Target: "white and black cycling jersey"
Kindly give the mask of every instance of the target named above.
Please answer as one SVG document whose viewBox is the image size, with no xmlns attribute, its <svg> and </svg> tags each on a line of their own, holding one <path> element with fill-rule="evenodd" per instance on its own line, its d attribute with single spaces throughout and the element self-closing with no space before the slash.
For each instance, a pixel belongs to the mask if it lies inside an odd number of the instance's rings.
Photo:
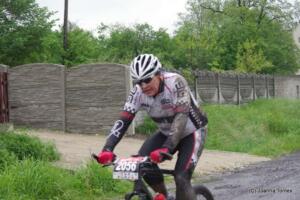
<svg viewBox="0 0 300 200">
<path fill-rule="evenodd" d="M 179 74 L 167 72 L 163 72 L 162 74 L 164 82 L 163 86 L 163 90 L 158 95 L 154 97 L 148 96 L 142 92 L 140 85 L 135 85 L 130 94 L 124 107 L 124 110 L 133 114 L 140 110 L 145 110 L 148 114 L 157 124 L 161 132 L 166 135 L 170 135 L 171 127 L 172 123 L 175 116 L 178 112 L 189 112 L 189 117 L 185 127 L 184 134 L 183 132 L 182 137 L 192 133 L 201 127 L 201 123 L 200 116 L 197 116 L 198 109 L 196 105 L 196 102 L 185 79 Z"/>
<path fill-rule="evenodd" d="M 140 87 L 137 83 L 131 91 L 125 104 L 123 110 L 124 111 L 120 119 L 116 122 L 109 135 L 104 149 L 113 150 L 114 147 L 119 141 L 128 128 L 136 113 L 140 110 L 145 110 L 148 114 L 158 126 L 160 132 L 167 136 L 171 136 L 174 134 L 180 134 L 176 140 L 179 140 L 188 135 L 207 124 L 207 119 L 199 109 L 196 101 L 190 89 L 186 80 L 180 75 L 176 73 L 166 72 L 161 72 L 162 80 L 160 86 L 159 92 L 155 97 L 145 95 Z M 186 115 L 187 119 L 180 130 L 184 130 L 180 133 L 177 133 L 176 127 L 172 126 L 176 117 L 179 113 Z"/>
</svg>

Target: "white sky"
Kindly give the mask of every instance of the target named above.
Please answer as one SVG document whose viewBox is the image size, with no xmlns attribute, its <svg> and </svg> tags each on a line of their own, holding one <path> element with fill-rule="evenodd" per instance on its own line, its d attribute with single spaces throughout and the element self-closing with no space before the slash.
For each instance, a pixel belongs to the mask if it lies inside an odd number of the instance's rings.
<svg viewBox="0 0 300 200">
<path fill-rule="evenodd" d="M 69 21 L 74 22 L 82 28 L 92 31 L 95 31 L 98 25 L 102 22 L 109 25 L 112 24 L 119 23 L 130 26 L 136 23 L 148 23 L 156 30 L 161 27 L 167 29 L 170 34 L 174 32 L 178 18 L 178 13 L 185 12 L 185 7 L 187 0 L 69 0 L 69 13 L 68 15 Z M 64 6 L 64 0 L 36 0 L 40 7 L 47 7 L 51 11 L 59 11 L 54 17 L 59 19 L 58 23 L 63 24 Z"/>
</svg>

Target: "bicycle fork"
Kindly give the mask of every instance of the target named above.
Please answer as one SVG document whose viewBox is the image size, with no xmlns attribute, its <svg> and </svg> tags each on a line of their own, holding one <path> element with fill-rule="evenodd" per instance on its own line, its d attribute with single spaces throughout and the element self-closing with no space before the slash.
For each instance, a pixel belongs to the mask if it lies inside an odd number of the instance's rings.
<svg viewBox="0 0 300 200">
<path fill-rule="evenodd" d="M 134 182 L 134 187 L 133 192 L 129 193 L 125 195 L 125 200 L 129 200 L 135 196 L 138 196 L 140 200 L 152 200 L 152 196 L 151 193 L 143 181 L 141 177 L 139 177 L 139 179 Z"/>
</svg>

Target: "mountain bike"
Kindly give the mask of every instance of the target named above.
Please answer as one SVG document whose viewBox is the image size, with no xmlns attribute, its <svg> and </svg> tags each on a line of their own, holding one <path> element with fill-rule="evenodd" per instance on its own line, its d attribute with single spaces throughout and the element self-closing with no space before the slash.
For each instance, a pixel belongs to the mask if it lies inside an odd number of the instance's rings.
<svg viewBox="0 0 300 200">
<path fill-rule="evenodd" d="M 128 180 L 134 181 L 134 186 L 133 191 L 125 195 L 125 200 L 130 200 L 136 197 L 140 200 L 153 200 L 152 194 L 148 188 L 143 180 L 143 176 L 147 173 L 157 173 L 157 167 L 155 170 L 153 167 L 153 163 L 148 156 L 141 156 L 136 155 L 126 158 L 116 158 L 113 162 L 109 164 L 103 166 L 113 166 L 113 179 L 117 179 Z M 214 199 L 212 194 L 208 188 L 202 185 L 194 185 L 193 187 L 196 194 L 196 200 L 212 200 Z M 158 169 L 165 175 L 171 175 L 174 177 L 175 173 L 174 170 L 164 169 Z M 162 153 L 166 160 L 171 160 L 173 155 L 166 153 Z M 92 155 L 93 158 L 98 161 L 97 155 L 93 154 Z"/>
</svg>

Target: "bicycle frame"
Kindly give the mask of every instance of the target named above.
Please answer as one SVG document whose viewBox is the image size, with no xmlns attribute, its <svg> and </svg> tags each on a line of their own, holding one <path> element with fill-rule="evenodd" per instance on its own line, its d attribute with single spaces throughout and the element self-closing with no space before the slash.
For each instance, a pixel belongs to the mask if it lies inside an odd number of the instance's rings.
<svg viewBox="0 0 300 200">
<path fill-rule="evenodd" d="M 134 187 L 132 192 L 126 194 L 125 196 L 125 200 L 129 200 L 135 196 L 138 196 L 140 200 L 152 200 L 152 195 L 143 179 L 144 175 L 147 174 L 153 173 L 157 173 L 157 169 L 164 175 L 170 175 L 175 176 L 175 171 L 173 170 L 156 168 L 156 169 L 153 169 L 154 164 L 150 159 L 150 158 L 146 156 L 144 160 L 139 163 L 139 167 L 137 171 L 138 175 L 138 177 L 134 182 Z M 203 195 L 206 199 L 213 200 L 213 196 L 209 190 L 209 189 L 204 186 L 200 185 L 193 186 L 193 187 L 197 195 Z M 117 161 L 115 159 L 115 161 L 103 166 L 107 166 L 116 165 Z M 94 154 L 92 154 L 92 157 L 98 161 L 98 157 Z M 164 156 L 171 158 L 169 154 Z M 133 156 L 131 157 L 135 157 L 137 156 Z"/>
<path fill-rule="evenodd" d="M 148 200 L 152 200 L 152 195 L 148 188 L 143 180 L 143 176 L 147 173 L 157 173 L 157 169 L 155 170 L 150 166 L 153 166 L 153 162 L 152 162 L 148 160 L 144 162 L 141 165 L 138 173 L 140 174 L 139 179 L 134 182 L 134 187 L 133 192 L 129 193 L 126 195 L 125 196 L 125 200 L 129 200 L 134 196 L 139 196 L 141 200 L 142 199 Z M 158 169 L 162 174 L 167 175 L 172 175 L 174 178 L 175 173 L 174 170 L 164 169 L 160 169 L 160 168 Z"/>
</svg>

